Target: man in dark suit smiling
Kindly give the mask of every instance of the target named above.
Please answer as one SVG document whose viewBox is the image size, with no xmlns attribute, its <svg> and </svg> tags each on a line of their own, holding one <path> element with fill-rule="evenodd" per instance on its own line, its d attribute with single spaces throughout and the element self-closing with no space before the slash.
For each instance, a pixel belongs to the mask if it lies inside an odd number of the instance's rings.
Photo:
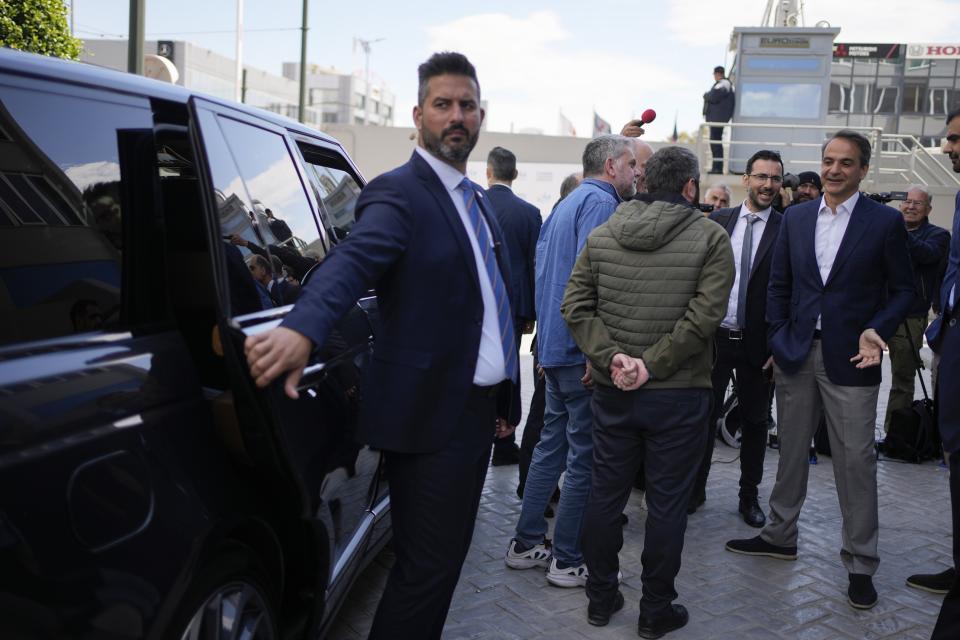
<svg viewBox="0 0 960 640">
<path fill-rule="evenodd" d="M 773 258 L 767 304 L 770 343 L 774 359 L 780 443 L 780 457 L 776 483 L 770 495 L 770 521 L 757 538 L 729 541 L 725 547 L 732 552 L 796 560 L 799 515 L 805 497 L 809 470 L 808 447 L 824 410 L 843 522 L 841 559 L 849 575 L 848 603 L 855 608 L 870 609 L 878 600 L 871 578 L 878 566 L 878 507 L 874 440 L 881 357 L 886 344 L 906 315 L 913 300 L 913 281 L 902 216 L 894 209 L 876 203 L 859 193 L 859 186 L 869 170 L 871 143 L 859 133 L 842 129 L 825 143 L 822 154 L 823 197 L 793 207 L 782 223 Z"/>
<path fill-rule="evenodd" d="M 370 638 L 439 638 L 472 534 L 497 418 L 516 423 L 517 346 L 508 296 L 509 268 L 498 224 L 479 186 L 465 178 L 467 159 L 477 140 L 483 117 L 478 80 L 473 66 L 461 53 L 438 53 L 419 67 L 418 102 L 412 113 L 419 133 L 418 146 L 406 164 L 369 182 L 357 203 L 357 221 L 348 237 L 332 250 L 303 288 L 300 299 L 279 328 L 247 339 L 246 349 L 252 375 L 260 387 L 286 373 L 285 390 L 292 397 L 311 352 L 323 345 L 335 324 L 368 287 L 376 286 L 381 324 L 364 389 L 360 420 L 360 439 L 386 454 L 396 559 L 373 623 Z"/>
</svg>

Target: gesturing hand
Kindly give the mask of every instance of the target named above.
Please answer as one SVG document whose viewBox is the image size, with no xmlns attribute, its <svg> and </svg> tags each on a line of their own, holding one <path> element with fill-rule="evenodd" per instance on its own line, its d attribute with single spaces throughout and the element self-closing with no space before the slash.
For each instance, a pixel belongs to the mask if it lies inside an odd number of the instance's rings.
<svg viewBox="0 0 960 640">
<path fill-rule="evenodd" d="M 312 347 L 312 341 L 298 332 L 282 327 L 259 334 L 247 337 L 244 343 L 244 350 L 250 368 L 250 372 L 257 386 L 263 388 L 285 372 L 289 372 L 284 385 L 286 395 L 295 400 L 299 397 L 296 387 L 308 362 Z"/>
<path fill-rule="evenodd" d="M 874 329 L 870 328 L 863 331 L 859 339 L 859 353 L 851 358 L 850 361 L 856 363 L 856 368 L 861 369 L 879 365 L 881 361 L 882 353 L 887 346 Z"/>
</svg>

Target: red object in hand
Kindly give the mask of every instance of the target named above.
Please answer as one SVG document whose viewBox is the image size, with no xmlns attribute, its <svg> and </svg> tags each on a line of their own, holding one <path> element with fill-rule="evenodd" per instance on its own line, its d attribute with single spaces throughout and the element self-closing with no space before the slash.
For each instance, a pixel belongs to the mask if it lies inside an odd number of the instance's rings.
<svg viewBox="0 0 960 640">
<path fill-rule="evenodd" d="M 657 113 L 652 109 L 647 109 L 642 113 L 641 118 L 642 123 L 647 124 L 652 122 L 655 120 Z"/>
</svg>

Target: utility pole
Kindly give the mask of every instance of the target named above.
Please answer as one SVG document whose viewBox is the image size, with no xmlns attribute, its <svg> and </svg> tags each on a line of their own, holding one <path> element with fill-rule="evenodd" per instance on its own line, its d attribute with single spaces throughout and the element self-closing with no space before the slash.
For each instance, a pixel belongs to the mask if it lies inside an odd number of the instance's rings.
<svg viewBox="0 0 960 640">
<path fill-rule="evenodd" d="M 385 40 L 384 38 L 380 38 L 372 40 L 367 40 L 360 38 L 355 38 L 355 42 L 359 43 L 365 55 L 365 94 L 364 117 L 364 125 L 369 125 L 369 120 L 371 97 L 370 82 L 369 61 L 371 48 L 370 45 Z"/>
<path fill-rule="evenodd" d="M 308 9 L 308 0 L 302 0 L 301 50 L 299 72 L 298 120 L 302 123 L 306 123 L 306 74 L 307 55 Z"/>
<path fill-rule="evenodd" d="M 243 102 L 243 81 L 244 83 L 242 58 L 243 48 L 243 13 L 244 9 L 243 0 L 236 0 L 236 32 L 235 55 L 235 101 L 239 102 Z"/>
<path fill-rule="evenodd" d="M 130 0 L 129 7 L 128 55 L 128 72 L 143 76 L 144 50 L 145 0 Z"/>
</svg>

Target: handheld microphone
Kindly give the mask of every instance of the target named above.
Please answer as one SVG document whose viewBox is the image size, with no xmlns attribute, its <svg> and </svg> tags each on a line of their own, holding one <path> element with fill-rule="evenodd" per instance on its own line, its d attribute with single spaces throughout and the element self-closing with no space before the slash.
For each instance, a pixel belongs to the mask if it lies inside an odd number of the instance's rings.
<svg viewBox="0 0 960 640">
<path fill-rule="evenodd" d="M 657 113 L 652 109 L 646 109 L 641 115 L 640 121 L 644 124 L 648 124 L 652 122 L 656 119 Z"/>
</svg>

